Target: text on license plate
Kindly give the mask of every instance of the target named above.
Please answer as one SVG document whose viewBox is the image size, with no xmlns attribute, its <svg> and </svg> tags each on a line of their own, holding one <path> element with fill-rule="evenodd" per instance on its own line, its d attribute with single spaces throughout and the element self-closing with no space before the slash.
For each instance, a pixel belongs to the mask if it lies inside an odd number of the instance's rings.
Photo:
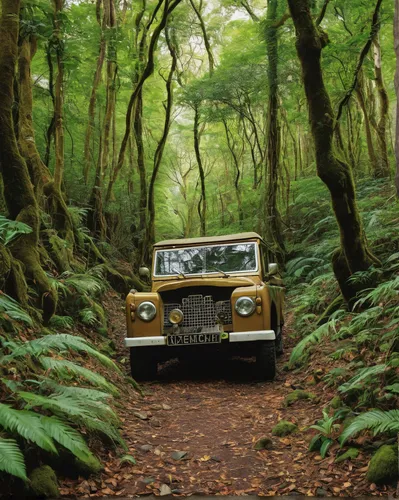
<svg viewBox="0 0 399 500">
<path fill-rule="evenodd" d="M 195 344 L 206 344 L 221 343 L 221 338 L 220 333 L 200 333 L 196 334 L 169 335 L 167 335 L 167 344 L 170 346 L 190 345 Z"/>
</svg>

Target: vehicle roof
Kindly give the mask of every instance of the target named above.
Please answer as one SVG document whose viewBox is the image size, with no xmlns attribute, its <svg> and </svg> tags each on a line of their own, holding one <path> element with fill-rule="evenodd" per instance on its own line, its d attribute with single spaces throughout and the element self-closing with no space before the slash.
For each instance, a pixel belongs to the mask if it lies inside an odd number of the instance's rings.
<svg viewBox="0 0 399 500">
<path fill-rule="evenodd" d="M 254 232 L 247 232 L 238 234 L 202 237 L 181 239 L 167 240 L 161 241 L 155 244 L 154 247 L 181 246 L 197 245 L 202 243 L 204 244 L 223 243 L 239 241 L 246 241 L 250 240 L 259 239 L 263 241 L 262 237 L 258 234 Z"/>
</svg>

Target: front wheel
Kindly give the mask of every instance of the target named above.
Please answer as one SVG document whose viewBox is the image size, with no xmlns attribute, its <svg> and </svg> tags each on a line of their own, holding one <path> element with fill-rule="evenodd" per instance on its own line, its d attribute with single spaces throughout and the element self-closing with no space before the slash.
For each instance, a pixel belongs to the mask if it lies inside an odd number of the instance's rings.
<svg viewBox="0 0 399 500">
<path fill-rule="evenodd" d="M 257 377 L 261 380 L 272 380 L 275 378 L 276 370 L 276 356 L 275 341 L 269 340 L 271 341 L 265 341 L 259 342 L 259 345 L 257 349 L 256 362 L 256 367 Z"/>
<path fill-rule="evenodd" d="M 157 377 L 157 362 L 153 352 L 151 348 L 147 349 L 144 347 L 139 348 L 135 347 L 130 347 L 130 360 L 131 374 L 132 378 L 138 381 L 152 380 Z"/>
<path fill-rule="evenodd" d="M 281 356 L 282 355 L 284 351 L 283 342 L 283 327 L 281 326 L 277 328 L 275 344 L 276 354 L 277 356 Z"/>
</svg>

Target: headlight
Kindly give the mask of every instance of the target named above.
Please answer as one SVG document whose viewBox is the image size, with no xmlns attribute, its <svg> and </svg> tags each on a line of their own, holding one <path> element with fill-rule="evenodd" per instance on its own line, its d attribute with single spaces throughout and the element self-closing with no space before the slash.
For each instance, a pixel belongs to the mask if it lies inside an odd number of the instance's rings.
<svg viewBox="0 0 399 500">
<path fill-rule="evenodd" d="M 179 324 L 183 321 L 184 317 L 183 312 L 179 309 L 174 309 L 169 313 L 169 317 L 168 318 L 170 323 L 173 324 Z"/>
<path fill-rule="evenodd" d="M 145 301 L 140 304 L 137 308 L 137 314 L 140 319 L 147 322 L 151 321 L 155 318 L 156 314 L 156 308 L 153 302 L 147 301 Z"/>
<path fill-rule="evenodd" d="M 255 310 L 255 303 L 253 299 L 249 297 L 244 296 L 239 298 L 238 298 L 235 304 L 235 309 L 237 313 L 241 316 L 246 317 L 252 315 Z"/>
</svg>

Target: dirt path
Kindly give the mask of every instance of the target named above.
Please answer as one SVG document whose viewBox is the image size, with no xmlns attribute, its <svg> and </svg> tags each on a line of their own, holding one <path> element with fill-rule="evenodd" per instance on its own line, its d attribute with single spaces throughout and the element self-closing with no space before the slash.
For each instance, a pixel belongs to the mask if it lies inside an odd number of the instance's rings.
<svg viewBox="0 0 399 500">
<path fill-rule="evenodd" d="M 129 447 L 129 452 L 138 460 L 136 465 L 128 464 L 120 465 L 119 460 L 110 454 L 101 480 L 83 481 L 65 484 L 63 493 L 94 496 L 113 495 L 126 497 L 140 495 L 172 493 L 176 495 L 206 494 L 211 495 L 300 495 L 334 496 L 386 495 L 390 490 L 378 489 L 364 480 L 368 457 L 361 454 L 355 461 L 335 464 L 333 458 L 322 459 L 319 455 L 307 452 L 309 434 L 305 429 L 321 417 L 321 409 L 333 396 L 317 385 L 312 388 L 319 400 L 312 401 L 299 401 L 289 408 L 283 406 L 284 397 L 294 389 L 303 387 L 308 374 L 295 375 L 281 370 L 288 356 L 287 352 L 279 362 L 278 376 L 273 383 L 256 383 L 252 381 L 252 362 L 237 360 L 222 364 L 204 363 L 198 366 L 188 366 L 173 362 L 161 368 L 158 382 L 142 385 L 147 395 L 143 398 L 133 397 L 127 393 L 118 410 L 123 422 L 123 434 Z M 272 427 L 282 418 L 298 424 L 299 432 L 291 436 L 280 438 L 271 435 Z M 254 443 L 261 437 L 269 437 L 273 440 L 271 449 L 255 451 Z M 116 310 L 109 314 L 114 315 L 114 332 L 119 333 L 121 326 L 121 313 Z M 116 336 L 119 347 L 123 350 L 121 336 Z M 120 357 L 128 357 L 127 351 L 121 351 Z"/>
</svg>

